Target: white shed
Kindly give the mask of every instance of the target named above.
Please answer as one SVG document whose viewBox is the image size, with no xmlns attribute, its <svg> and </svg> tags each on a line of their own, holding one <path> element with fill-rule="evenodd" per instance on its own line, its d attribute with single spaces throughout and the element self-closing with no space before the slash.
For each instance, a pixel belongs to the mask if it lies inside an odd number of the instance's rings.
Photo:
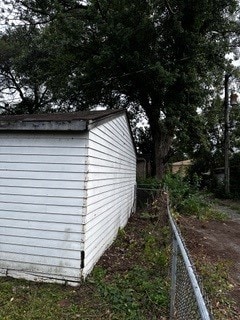
<svg viewBox="0 0 240 320">
<path fill-rule="evenodd" d="M 24 278 L 32 280 L 53 281 L 61 281 L 72 284 L 77 283 L 91 271 L 94 265 L 113 240 L 120 228 L 124 227 L 135 205 L 136 163 L 136 155 L 128 120 L 125 111 L 119 110 L 110 110 L 59 114 L 0 116 L 0 275 Z"/>
</svg>

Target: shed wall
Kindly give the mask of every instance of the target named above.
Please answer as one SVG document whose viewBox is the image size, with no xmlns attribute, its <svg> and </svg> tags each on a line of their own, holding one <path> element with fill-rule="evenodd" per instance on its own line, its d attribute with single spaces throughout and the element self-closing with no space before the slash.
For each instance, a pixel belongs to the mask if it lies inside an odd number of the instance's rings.
<svg viewBox="0 0 240 320">
<path fill-rule="evenodd" d="M 86 235 L 85 242 L 85 267 L 83 271 L 83 275 L 87 274 L 106 249 L 112 242 L 117 233 L 119 228 L 124 227 L 130 215 L 134 208 L 135 196 L 136 172 L 136 155 L 127 120 L 125 115 L 121 116 L 92 129 L 89 133 L 88 160 L 87 203 L 87 209 L 84 227 Z"/>
<path fill-rule="evenodd" d="M 83 232 L 82 221 L 83 209 L 86 203 L 86 196 L 85 183 L 87 134 L 47 134 L 39 133 L 23 133 L 13 134 L 1 133 L 0 138 L 0 250 L 0 273 L 14 276 L 24 274 L 28 277 L 43 277 L 68 280 L 72 281 L 79 280 L 80 272 L 80 254 L 83 249 Z"/>
</svg>

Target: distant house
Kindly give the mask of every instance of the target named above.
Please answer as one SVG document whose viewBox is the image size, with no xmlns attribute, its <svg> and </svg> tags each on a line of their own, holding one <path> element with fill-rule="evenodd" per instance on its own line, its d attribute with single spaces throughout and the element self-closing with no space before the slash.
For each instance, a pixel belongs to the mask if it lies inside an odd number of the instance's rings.
<svg viewBox="0 0 240 320">
<path fill-rule="evenodd" d="M 105 250 L 111 244 L 119 229 L 125 226 L 130 215 L 135 209 L 136 157 L 135 150 L 127 117 L 124 111 L 116 110 L 114 111 L 101 111 L 60 114 L 0 116 L 0 275 L 5 276 L 19 277 L 32 280 L 57 281 L 73 284 L 78 282 L 88 274 Z"/>
<path fill-rule="evenodd" d="M 183 160 L 181 161 L 172 163 L 171 169 L 172 167 L 172 173 L 178 173 L 183 176 L 185 176 L 188 169 L 192 164 L 192 160 Z"/>
</svg>

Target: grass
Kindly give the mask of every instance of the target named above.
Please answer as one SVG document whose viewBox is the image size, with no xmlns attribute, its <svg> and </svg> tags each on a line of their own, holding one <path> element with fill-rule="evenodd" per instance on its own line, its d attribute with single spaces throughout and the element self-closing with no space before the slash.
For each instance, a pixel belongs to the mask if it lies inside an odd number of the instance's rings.
<svg viewBox="0 0 240 320">
<path fill-rule="evenodd" d="M 213 262 L 205 261 L 207 260 L 197 259 L 196 262 L 196 266 L 199 273 L 203 282 L 205 292 L 207 293 L 209 298 L 211 302 L 214 319 L 235 319 L 236 314 L 235 313 L 234 302 L 230 299 L 228 294 L 231 290 L 233 286 L 229 280 L 230 268 L 231 262 L 224 260 Z"/>
<path fill-rule="evenodd" d="M 231 209 L 232 210 L 236 211 L 239 215 L 240 213 L 240 201 L 236 201 L 235 199 L 235 201 L 230 199 L 215 199 L 215 203 L 217 203 L 217 204 L 225 206 Z"/>
<path fill-rule="evenodd" d="M 119 316 L 115 319 L 159 319 L 160 314 L 166 314 L 168 307 L 169 284 L 160 276 L 158 272 L 153 272 L 153 270 L 148 270 L 141 266 L 136 266 L 131 270 L 120 276 L 118 274 L 111 279 L 115 281 L 108 282 L 105 272 L 100 268 L 95 269 L 94 275 L 93 275 L 97 284 L 99 292 L 111 306 L 111 310 Z"/>
<path fill-rule="evenodd" d="M 161 217 L 156 218 L 156 212 L 149 213 L 148 217 L 141 214 L 133 216 L 125 229 L 120 231 L 117 239 L 95 267 L 91 275 L 77 288 L 55 284 L 37 283 L 4 277 L 0 278 L 0 320 L 48 320 L 57 319 L 61 320 L 78 319 L 84 320 L 95 319 L 109 319 L 113 320 L 122 319 L 130 320 L 135 319 L 142 320 L 147 319 L 167 319 L 169 304 L 169 281 L 168 276 L 169 242 L 165 239 L 169 238 L 169 231 L 162 221 Z"/>
<path fill-rule="evenodd" d="M 208 259 L 207 255 L 203 256 L 200 249 L 199 253 L 194 253 L 194 263 L 203 285 L 204 291 L 206 293 L 211 305 L 211 312 L 213 315 L 214 319 L 238 319 L 237 311 L 235 307 L 236 303 L 230 298 L 230 293 L 233 288 L 233 286 L 230 281 L 230 273 L 231 275 L 230 267 L 233 262 L 221 259 L 217 259 L 215 261 Z M 181 212 L 175 212 L 176 218 L 180 215 L 187 216 L 191 216 L 201 221 L 216 221 L 220 222 L 229 220 L 229 215 L 222 211 L 215 209 L 216 204 L 222 205 L 230 208 L 234 210 L 240 209 L 240 203 L 233 202 L 232 200 L 222 200 L 216 199 L 207 194 L 199 192 L 197 193 L 191 194 L 182 201 L 179 206 Z"/>
<path fill-rule="evenodd" d="M 220 197 L 216 198 L 213 193 L 210 193 L 206 194 L 206 199 L 211 203 L 214 205 L 217 205 L 226 207 L 232 210 L 236 211 L 236 213 L 240 214 L 240 200 L 236 199 L 232 199 L 218 198 Z"/>
<path fill-rule="evenodd" d="M 48 320 L 57 319 L 81 319 L 98 318 L 100 314 L 106 312 L 100 296 L 93 291 L 89 291 L 89 284 L 82 284 L 81 289 L 76 289 L 55 284 L 42 284 L 8 278 L 0 278 L 0 320 L 37 320 L 44 319 Z M 90 301 L 94 301 L 98 304 L 98 308 L 93 308 L 92 302 L 89 304 Z M 81 299 L 81 293 L 83 293 L 83 299 Z M 88 292 L 88 298 L 85 296 Z"/>
</svg>

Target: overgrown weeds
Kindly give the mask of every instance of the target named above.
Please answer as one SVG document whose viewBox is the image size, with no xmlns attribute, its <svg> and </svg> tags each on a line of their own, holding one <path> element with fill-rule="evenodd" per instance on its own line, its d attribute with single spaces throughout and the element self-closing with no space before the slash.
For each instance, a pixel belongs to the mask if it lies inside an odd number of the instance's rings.
<svg viewBox="0 0 240 320">
<path fill-rule="evenodd" d="M 170 173 L 165 176 L 163 183 L 168 190 L 170 197 L 171 206 L 173 210 L 183 215 L 190 216 L 195 216 L 201 220 L 215 220 L 222 221 L 227 219 L 227 215 L 213 208 L 213 204 L 210 200 L 209 196 L 205 192 L 200 192 L 198 188 L 199 184 L 197 177 L 192 185 L 186 177 L 184 178 L 178 174 L 172 174 Z"/>
<path fill-rule="evenodd" d="M 240 214 L 240 201 L 236 200 L 228 199 L 215 199 L 213 200 L 215 204 L 226 207 L 230 209 L 235 211 L 236 213 Z"/>
<path fill-rule="evenodd" d="M 118 319 L 150 319 L 159 319 L 160 316 L 166 315 L 168 307 L 169 286 L 167 281 L 163 278 L 161 274 L 150 269 L 145 268 L 142 266 L 137 265 L 123 275 L 115 275 L 110 282 L 105 271 L 105 270 L 100 267 L 95 268 L 93 275 L 93 280 L 97 287 L 99 293 L 111 306 L 111 311 L 118 314 Z"/>
<path fill-rule="evenodd" d="M 95 268 L 89 281 L 95 284 L 99 293 L 111 307 L 112 313 L 117 313 L 120 319 L 166 319 L 169 308 L 169 270 L 170 248 L 170 232 L 169 228 L 165 223 L 165 219 L 156 201 L 154 205 L 148 213 L 142 212 L 138 217 L 134 217 L 130 220 L 138 220 L 137 226 L 138 230 L 130 229 L 128 225 L 125 231 L 120 231 L 118 239 L 111 248 L 107 255 L 101 259 L 99 266 Z M 120 271 L 112 274 L 111 270 L 117 267 Z M 111 259 L 111 264 L 107 258 L 109 255 Z M 121 255 L 117 254 L 121 251 Z"/>
<path fill-rule="evenodd" d="M 229 261 L 223 260 L 215 262 L 210 262 L 204 261 L 201 259 L 196 261 L 196 266 L 203 281 L 204 287 L 206 291 L 211 302 L 213 315 L 215 319 L 229 319 L 233 319 L 234 315 L 234 302 L 230 299 L 228 294 L 231 290 L 233 286 L 229 281 L 230 265 L 231 264 Z"/>
</svg>

